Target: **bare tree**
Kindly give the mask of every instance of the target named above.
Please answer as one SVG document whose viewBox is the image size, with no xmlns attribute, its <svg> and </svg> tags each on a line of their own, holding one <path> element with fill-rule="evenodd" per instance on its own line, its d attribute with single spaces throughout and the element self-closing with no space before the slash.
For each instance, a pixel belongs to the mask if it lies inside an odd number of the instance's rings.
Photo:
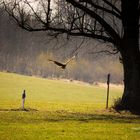
<svg viewBox="0 0 140 140">
<path fill-rule="evenodd" d="M 22 28 L 29 31 L 47 31 L 51 35 L 56 36 L 63 33 L 74 36 L 83 36 L 99 40 L 104 42 L 108 42 L 113 44 L 113 51 L 118 51 L 121 55 L 121 59 L 123 64 L 124 72 L 124 91 L 122 99 L 122 107 L 129 110 L 133 109 L 135 110 L 139 110 L 140 104 L 140 61 L 139 38 L 139 25 L 140 7 L 139 0 L 131 1 L 133 0 L 55 0 L 57 1 L 49 0 L 38 0 L 34 1 L 22 0 L 15 0 L 6 5 L 5 1 L 5 8 L 9 15 L 13 17 L 17 24 Z"/>
</svg>

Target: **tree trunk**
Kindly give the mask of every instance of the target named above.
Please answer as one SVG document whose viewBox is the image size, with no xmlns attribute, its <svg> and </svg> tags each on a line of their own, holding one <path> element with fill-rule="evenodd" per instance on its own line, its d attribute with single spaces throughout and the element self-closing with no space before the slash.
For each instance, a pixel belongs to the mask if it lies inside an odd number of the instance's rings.
<svg viewBox="0 0 140 140">
<path fill-rule="evenodd" d="M 120 52 L 122 57 L 124 72 L 124 91 L 122 99 L 122 104 L 125 110 L 126 109 L 131 110 L 135 110 L 140 111 L 140 59 L 139 40 L 139 5 L 139 0 L 136 0 L 135 2 L 128 0 L 122 0 L 122 22 L 124 29 L 124 34 L 121 41 L 120 46 Z"/>
<path fill-rule="evenodd" d="M 140 56 L 139 49 L 135 50 L 133 46 L 129 47 L 131 49 L 128 49 L 128 45 L 127 43 L 127 48 L 126 50 L 122 52 L 122 56 L 124 72 L 124 91 L 122 99 L 122 104 L 125 110 L 126 109 L 131 110 L 135 110 L 140 111 Z M 133 44 L 128 44 L 131 45 Z"/>
</svg>

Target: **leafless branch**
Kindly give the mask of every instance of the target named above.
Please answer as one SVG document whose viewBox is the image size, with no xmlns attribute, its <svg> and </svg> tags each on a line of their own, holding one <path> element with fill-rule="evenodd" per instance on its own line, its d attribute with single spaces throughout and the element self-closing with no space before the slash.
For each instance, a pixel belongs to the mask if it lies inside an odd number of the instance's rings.
<svg viewBox="0 0 140 140">
<path fill-rule="evenodd" d="M 120 15 L 121 15 L 121 11 L 111 3 L 109 1 L 105 0 L 103 0 L 105 3 L 111 7 L 113 8 L 111 9 L 113 9 Z"/>
<path fill-rule="evenodd" d="M 82 46 L 85 40 L 85 38 L 82 38 L 82 40 L 78 46 L 76 47 L 75 48 L 72 52 L 71 54 L 73 57 L 73 55 L 77 56 L 79 52 L 78 51 Z"/>
<path fill-rule="evenodd" d="M 108 2 L 107 4 L 111 4 L 108 6 L 111 6 L 112 10 L 110 10 L 102 6 L 96 4 L 91 0 L 82 0 L 79 2 L 85 2 L 89 4 L 95 8 L 96 8 L 103 11 L 115 16 L 120 19 L 121 19 L 121 15 L 120 11 L 119 13 L 117 9 L 117 11 L 113 11 L 116 10 L 116 6 L 114 10 L 114 6 L 110 3 Z M 106 3 L 106 1 L 104 2 Z M 105 0 L 103 0 L 103 1 L 104 1 Z"/>
<path fill-rule="evenodd" d="M 79 8 L 80 9 L 84 11 L 92 18 L 94 18 L 103 26 L 110 36 L 116 40 L 118 41 L 115 43 L 119 42 L 120 38 L 119 36 L 115 31 L 106 21 L 93 11 L 87 8 L 81 4 L 77 2 L 74 0 L 65 0 L 70 3 L 74 6 Z"/>
<path fill-rule="evenodd" d="M 31 9 L 38 21 L 39 21 L 44 25 L 48 24 L 47 23 L 43 21 L 39 15 L 38 16 L 37 11 L 36 13 L 33 7 L 32 7 L 28 1 L 29 0 L 25 0 L 26 3 Z"/>
<path fill-rule="evenodd" d="M 101 51 L 91 52 L 88 54 L 95 54 L 104 53 L 108 55 L 111 55 L 109 54 L 114 55 L 119 53 L 119 51 L 117 51 L 117 50 L 112 52 L 108 50 L 103 50 Z"/>
<path fill-rule="evenodd" d="M 45 1 L 41 0 L 40 2 L 42 9 L 38 11 L 34 9 L 34 8 L 30 3 L 28 0 L 23 0 L 23 3 L 30 9 L 31 13 L 26 11 L 25 10 L 20 4 L 16 2 L 16 0 L 15 1 L 11 7 L 8 7 L 5 3 L 5 8 L 8 14 L 13 17 L 14 21 L 22 28 L 31 32 L 38 31 L 46 31 L 51 35 L 56 37 L 60 34 L 66 33 L 69 37 L 69 35 L 76 36 L 83 36 L 87 37 L 94 38 L 115 44 L 117 44 L 120 40 L 119 34 L 117 33 L 115 29 L 113 29 L 111 24 L 108 23 L 105 19 L 105 12 L 113 12 L 112 16 L 116 16 L 114 14 L 119 14 L 112 6 L 112 9 L 106 9 L 106 7 L 102 4 L 100 5 L 97 0 L 94 4 L 92 0 L 87 0 L 87 3 L 82 2 L 77 2 L 77 0 L 67 0 L 63 2 L 66 3 L 66 7 L 63 3 L 57 6 L 61 6 L 59 10 L 55 9 L 55 16 L 54 13 L 52 15 L 52 10 L 50 4 L 51 0 L 47 0 Z M 41 16 L 43 15 L 38 12 L 44 12 L 43 17 Z M 94 8 L 89 7 L 88 3 L 89 4 Z M 111 22 L 114 24 L 116 23 Z M 106 4 L 106 1 L 104 0 Z"/>
</svg>

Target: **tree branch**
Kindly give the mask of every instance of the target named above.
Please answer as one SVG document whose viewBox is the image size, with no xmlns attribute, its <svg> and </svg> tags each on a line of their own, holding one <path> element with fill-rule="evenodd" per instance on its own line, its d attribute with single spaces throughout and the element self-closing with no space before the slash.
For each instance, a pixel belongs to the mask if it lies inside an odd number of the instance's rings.
<svg viewBox="0 0 140 140">
<path fill-rule="evenodd" d="M 116 51 L 112 52 L 108 50 L 103 50 L 101 51 L 91 52 L 88 54 L 94 54 L 105 53 L 110 55 L 110 54 L 114 55 L 119 53 L 119 51 Z"/>
<path fill-rule="evenodd" d="M 101 17 L 95 12 L 97 11 L 93 11 L 89 8 L 79 3 L 74 0 L 66 0 L 67 2 L 79 9 L 83 11 L 84 15 L 81 15 L 81 17 L 78 17 L 80 16 L 80 12 L 78 16 L 74 16 L 73 20 L 71 20 L 67 21 L 67 19 L 63 21 L 63 19 L 60 27 L 58 21 L 58 25 L 56 25 L 57 21 L 57 19 L 52 22 L 52 20 L 51 19 L 51 23 L 48 27 L 47 24 L 50 21 L 48 20 L 44 21 L 36 12 L 27 0 L 25 0 L 26 3 L 32 11 L 35 17 L 35 19 L 31 17 L 30 18 L 28 21 L 26 18 L 27 17 L 25 12 L 21 12 L 22 8 L 20 9 L 16 7 L 16 5 L 12 6 L 14 7 L 11 11 L 7 9 L 6 5 L 5 4 L 6 10 L 10 16 L 14 17 L 13 18 L 20 27 L 31 32 L 38 31 L 52 31 L 52 34 L 56 35 L 56 36 L 63 33 L 67 33 L 68 35 L 77 36 L 83 36 L 87 37 L 94 38 L 108 42 L 110 42 L 116 45 L 120 40 L 119 36 L 111 26 Z M 80 18 L 85 15 L 85 13 L 93 19 L 97 20 L 98 24 L 97 29 L 92 29 L 92 28 L 88 23 L 84 25 L 84 21 L 88 19 L 89 18 L 82 19 L 82 21 L 81 22 Z M 35 22 L 41 23 L 38 27 L 30 24 L 30 20 L 34 21 Z M 14 12 L 14 10 L 19 10 L 18 12 L 19 12 L 17 16 Z M 45 14 L 49 16 L 47 9 L 45 12 Z M 80 24 L 74 21 L 79 20 Z M 105 34 L 101 33 L 101 34 L 99 33 L 103 31 L 104 33 Z M 84 27 L 79 27 L 79 25 L 81 25 Z M 49 5 L 49 9 L 50 11 L 50 7 Z M 103 30 L 101 30 L 102 27 Z M 92 21 L 91 24 L 92 26 Z M 75 15 L 75 13 L 73 14 Z M 63 16 L 62 14 L 61 16 Z M 63 23 L 64 21 L 64 25 Z M 91 27 L 91 31 L 90 29 Z M 70 25 L 72 26 L 69 26 Z M 101 25 L 101 28 L 100 27 Z"/>
<path fill-rule="evenodd" d="M 66 0 L 67 2 L 72 4 L 73 6 L 78 8 L 85 12 L 91 17 L 96 19 L 105 29 L 107 33 L 111 36 L 113 40 L 116 40 L 114 41 L 116 45 L 117 44 L 120 42 L 120 37 L 119 36 L 115 31 L 106 21 L 93 11 L 87 8 L 81 4 L 77 2 L 74 0 Z"/>
<path fill-rule="evenodd" d="M 121 15 L 121 11 L 116 7 L 108 1 L 107 0 L 103 0 L 106 4 L 113 8 L 116 12 L 118 12 L 119 15 Z"/>
<path fill-rule="evenodd" d="M 104 41 L 114 43 L 114 39 L 113 41 L 112 38 L 104 36 L 98 35 L 91 33 L 93 34 L 87 33 L 82 32 L 84 33 L 76 32 L 74 32 L 67 30 L 63 28 L 55 28 L 51 27 L 43 28 L 35 28 L 37 29 L 33 28 L 35 29 L 26 27 L 20 25 L 22 28 L 27 30 L 31 32 L 38 31 L 52 31 L 58 33 L 56 34 L 60 34 L 67 33 L 68 35 L 77 36 L 83 36 L 93 38 L 99 39 Z"/>
<path fill-rule="evenodd" d="M 81 2 L 86 2 L 95 8 L 99 9 L 100 10 L 104 11 L 115 16 L 119 19 L 121 19 L 121 13 L 116 12 L 118 13 L 115 12 L 115 11 L 107 9 L 94 3 L 92 2 L 94 1 L 88 0 L 80 0 L 80 2 L 83 1 Z"/>
</svg>

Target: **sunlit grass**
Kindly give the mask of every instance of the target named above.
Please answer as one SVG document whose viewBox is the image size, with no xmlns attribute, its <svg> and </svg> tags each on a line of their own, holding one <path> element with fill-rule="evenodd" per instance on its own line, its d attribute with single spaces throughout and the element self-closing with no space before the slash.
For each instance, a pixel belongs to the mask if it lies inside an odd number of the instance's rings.
<svg viewBox="0 0 140 140">
<path fill-rule="evenodd" d="M 0 140 L 62 140 L 139 140 L 140 136 L 140 120 L 139 116 L 136 116 L 129 113 L 124 113 L 120 114 L 115 112 L 105 111 L 106 96 L 106 88 L 90 85 L 78 84 L 67 82 L 60 80 L 52 80 L 44 79 L 33 77 L 23 76 L 15 74 L 4 73 L 0 73 Z M 122 88 L 110 88 L 110 96 L 109 105 L 111 105 L 114 98 L 120 97 L 122 93 Z M 25 105 L 26 111 L 21 111 L 21 94 L 23 89 L 26 89 L 27 93 L 26 103 Z"/>
<path fill-rule="evenodd" d="M 53 106 L 56 108 L 58 107 L 56 106 L 63 107 L 66 103 L 65 107 L 73 106 L 74 108 L 79 106 L 80 107 L 83 105 L 87 104 L 93 108 L 105 108 L 106 100 L 106 88 L 81 84 L 76 84 L 71 82 L 67 82 L 60 80 L 53 80 L 43 79 L 35 77 L 22 76 L 14 74 L 4 73 L 0 73 L 0 107 L 3 108 L 16 107 L 20 107 L 21 103 L 21 99 L 22 89 L 26 89 L 27 98 L 26 102 L 26 106 L 30 107 L 31 108 L 33 107 L 37 109 L 46 109 Z M 109 102 L 111 106 L 114 99 L 121 96 L 122 92 L 122 89 L 111 89 L 110 92 L 110 98 Z"/>
</svg>

